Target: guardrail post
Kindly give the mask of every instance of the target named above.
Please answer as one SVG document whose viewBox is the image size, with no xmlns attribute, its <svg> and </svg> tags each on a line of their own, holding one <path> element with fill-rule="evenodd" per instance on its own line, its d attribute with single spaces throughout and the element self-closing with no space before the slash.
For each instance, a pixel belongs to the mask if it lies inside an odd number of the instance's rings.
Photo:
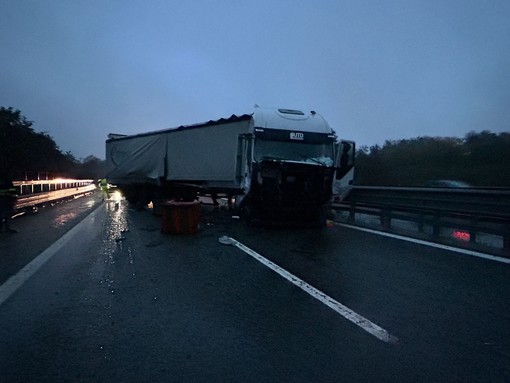
<svg viewBox="0 0 510 383">
<path fill-rule="evenodd" d="M 354 202 L 353 201 L 350 205 L 349 211 L 348 222 L 350 223 L 354 223 L 355 221 L 355 214 L 356 206 Z"/>
<path fill-rule="evenodd" d="M 471 244 L 475 244 L 476 242 L 476 233 L 477 221 L 476 217 L 473 217 L 471 220 L 471 224 L 472 228 L 473 229 L 469 230 L 469 240 Z"/>
<path fill-rule="evenodd" d="M 440 213 L 441 212 L 437 211 L 434 213 L 433 220 L 433 236 L 434 238 L 438 238 L 440 234 Z"/>
<path fill-rule="evenodd" d="M 391 228 L 391 208 L 387 207 L 381 209 L 380 222 L 383 228 L 383 229 L 388 230 Z"/>
<path fill-rule="evenodd" d="M 424 214 L 419 214 L 418 223 L 418 229 L 421 234 L 424 230 Z"/>
<path fill-rule="evenodd" d="M 505 225 L 505 232 L 503 238 L 503 248 L 505 252 L 510 253 L 510 224 L 506 224 L 508 225 Z"/>
</svg>

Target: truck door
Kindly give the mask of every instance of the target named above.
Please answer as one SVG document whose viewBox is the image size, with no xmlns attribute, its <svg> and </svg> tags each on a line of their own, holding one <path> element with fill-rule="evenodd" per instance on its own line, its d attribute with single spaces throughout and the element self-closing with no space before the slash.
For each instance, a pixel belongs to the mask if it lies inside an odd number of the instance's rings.
<svg viewBox="0 0 510 383">
<path fill-rule="evenodd" d="M 236 169 L 236 178 L 238 183 L 241 187 L 246 188 L 246 183 L 249 183 L 251 173 L 252 157 L 252 142 L 253 138 L 251 134 L 241 134 L 238 138 L 238 147 Z"/>
<path fill-rule="evenodd" d="M 340 201 L 347 196 L 351 189 L 354 176 L 355 145 L 353 141 L 342 140 L 336 144 L 336 154 L 335 175 L 333 183 L 333 198 Z"/>
</svg>

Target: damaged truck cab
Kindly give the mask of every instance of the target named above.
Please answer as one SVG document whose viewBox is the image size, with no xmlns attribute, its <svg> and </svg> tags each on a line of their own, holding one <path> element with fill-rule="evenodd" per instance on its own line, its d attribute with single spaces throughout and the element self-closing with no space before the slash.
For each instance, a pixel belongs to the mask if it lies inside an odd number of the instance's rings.
<svg viewBox="0 0 510 383">
<path fill-rule="evenodd" d="M 277 222 L 284 220 L 295 222 L 324 222 L 331 202 L 336 175 L 336 162 L 338 147 L 336 135 L 322 116 L 313 111 L 307 114 L 299 110 L 283 109 L 276 110 L 256 108 L 253 117 L 253 133 L 251 137 L 253 150 L 250 171 L 246 176 L 250 182 L 241 204 L 241 211 L 251 219 L 259 219 L 266 222 Z"/>
</svg>

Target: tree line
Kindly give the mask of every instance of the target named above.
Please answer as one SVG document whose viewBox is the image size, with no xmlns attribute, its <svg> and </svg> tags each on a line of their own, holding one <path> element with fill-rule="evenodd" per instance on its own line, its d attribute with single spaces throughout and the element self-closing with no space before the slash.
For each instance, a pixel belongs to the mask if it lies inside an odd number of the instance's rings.
<svg viewBox="0 0 510 383">
<path fill-rule="evenodd" d="M 386 141 L 383 146 L 363 147 L 357 151 L 355 183 L 359 185 L 390 186 L 423 186 L 432 180 L 444 179 L 462 181 L 474 186 L 485 187 L 510 187 L 510 133 L 502 133 L 496 134 L 486 130 L 479 133 L 473 132 L 468 133 L 464 138 L 440 137 L 422 137 L 393 141 Z"/>
<path fill-rule="evenodd" d="M 46 132 L 37 132 L 32 128 L 33 122 L 28 120 L 21 112 L 10 107 L 0 107 L 0 172 L 7 172 L 13 180 L 36 179 L 52 179 L 62 177 L 80 179 L 96 179 L 104 176 L 105 165 L 103 161 L 94 156 L 89 156 L 79 162 L 71 152 L 62 152 L 52 137 Z"/>
</svg>

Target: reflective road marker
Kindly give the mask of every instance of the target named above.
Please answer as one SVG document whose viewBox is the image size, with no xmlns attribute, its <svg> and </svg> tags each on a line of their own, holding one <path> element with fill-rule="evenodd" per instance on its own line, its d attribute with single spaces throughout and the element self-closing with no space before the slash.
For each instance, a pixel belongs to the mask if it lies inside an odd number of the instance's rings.
<svg viewBox="0 0 510 383">
<path fill-rule="evenodd" d="M 340 303 L 279 266 L 264 257 L 231 237 L 225 236 L 219 238 L 219 243 L 226 245 L 231 245 L 235 246 L 260 262 L 318 300 L 367 332 L 384 342 L 394 344 L 398 342 L 398 338 L 392 336 L 389 332 Z"/>
</svg>

